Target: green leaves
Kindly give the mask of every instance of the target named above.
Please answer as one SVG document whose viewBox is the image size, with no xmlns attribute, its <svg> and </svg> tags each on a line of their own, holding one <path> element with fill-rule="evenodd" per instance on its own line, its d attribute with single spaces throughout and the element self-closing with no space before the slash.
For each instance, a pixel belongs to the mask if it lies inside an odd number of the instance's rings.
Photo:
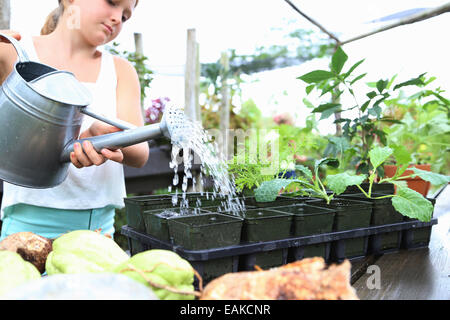
<svg viewBox="0 0 450 320">
<path fill-rule="evenodd" d="M 363 59 L 359 61 L 352 66 L 344 75 L 344 79 L 348 77 L 361 63 L 365 61 L 365 59 Z M 361 78 L 366 75 L 364 74 L 359 76 L 356 78 Z M 351 82 L 355 82 L 358 80 L 354 80 Z"/>
<path fill-rule="evenodd" d="M 392 204 L 397 211 L 404 215 L 414 219 L 417 219 L 424 222 L 429 222 L 431 219 L 433 211 L 433 205 L 419 193 L 411 189 L 407 188 L 398 188 L 397 193 L 392 199 Z"/>
<path fill-rule="evenodd" d="M 343 51 L 341 47 L 338 47 L 332 57 L 331 66 L 331 71 L 320 70 L 316 70 L 303 75 L 297 78 L 309 84 L 322 82 L 322 81 L 337 77 L 341 72 L 344 65 L 348 58 L 347 54 Z M 349 72 L 345 75 L 347 76 L 363 61 L 360 61 L 351 68 Z M 312 90 L 312 86 L 308 86 L 307 91 L 308 93 Z"/>
<path fill-rule="evenodd" d="M 311 170 L 309 168 L 302 165 L 297 165 L 295 166 L 296 170 L 298 170 L 304 175 L 308 178 L 308 180 L 312 181 L 313 180 L 313 176 Z"/>
<path fill-rule="evenodd" d="M 275 180 L 265 181 L 255 190 L 255 200 L 258 202 L 268 202 L 275 201 L 281 190 L 285 188 L 294 182 L 301 182 L 296 179 L 273 179 Z"/>
<path fill-rule="evenodd" d="M 315 175 L 318 176 L 318 171 L 320 167 L 321 166 L 325 164 L 327 164 L 327 165 L 335 168 L 339 167 L 339 162 L 337 159 L 333 158 L 322 158 L 324 159 L 317 160 L 316 159 L 314 168 L 315 172 Z"/>
<path fill-rule="evenodd" d="M 339 173 L 341 174 L 331 175 L 327 176 L 326 180 L 327 184 L 327 187 L 337 194 L 338 195 L 344 192 L 348 186 L 355 185 L 359 185 L 368 177 L 365 175 L 351 175 L 347 173 Z"/>
<path fill-rule="evenodd" d="M 393 154 L 393 150 L 391 148 L 387 147 L 376 147 L 369 151 L 369 153 L 370 161 L 373 167 L 376 168 L 382 164 L 384 162 Z"/>
<path fill-rule="evenodd" d="M 389 80 L 380 80 L 376 83 L 376 87 L 380 94 L 383 92 L 383 91 L 387 86 L 389 82 L 387 81 Z"/>
<path fill-rule="evenodd" d="M 436 185 L 440 185 L 445 184 L 450 182 L 450 176 L 447 176 L 435 173 L 428 171 L 426 171 L 413 167 L 409 168 L 416 174 L 412 176 L 414 177 L 418 176 L 422 179 L 430 182 L 431 184 Z"/>
<path fill-rule="evenodd" d="M 319 112 L 323 112 L 329 109 L 332 109 L 338 106 L 340 106 L 340 104 L 332 103 L 325 103 L 327 104 L 323 104 L 313 110 L 312 112 L 316 113 Z"/>
<path fill-rule="evenodd" d="M 423 76 L 427 73 L 423 73 L 416 78 L 414 78 L 396 85 L 394 88 L 394 90 L 396 90 L 402 87 L 412 85 L 421 86 L 425 85 L 423 78 Z"/>
<path fill-rule="evenodd" d="M 390 145 L 393 149 L 395 160 L 396 158 L 397 165 L 409 164 L 412 160 L 412 158 L 405 146 L 401 145 Z"/>
<path fill-rule="evenodd" d="M 332 72 L 321 70 L 315 70 L 297 78 L 302 80 L 306 82 L 307 83 L 317 83 L 331 78 L 335 76 Z"/>
<path fill-rule="evenodd" d="M 321 116 L 320 120 L 325 119 L 329 117 L 333 114 L 338 111 L 340 111 L 341 104 L 331 103 L 325 103 L 327 104 L 323 104 L 316 108 L 311 112 L 316 113 L 322 113 Z"/>
<path fill-rule="evenodd" d="M 341 74 L 340 73 L 344 65 L 348 58 L 347 54 L 343 51 L 341 47 L 338 47 L 332 57 L 331 68 L 331 70 L 337 74 Z"/>
</svg>

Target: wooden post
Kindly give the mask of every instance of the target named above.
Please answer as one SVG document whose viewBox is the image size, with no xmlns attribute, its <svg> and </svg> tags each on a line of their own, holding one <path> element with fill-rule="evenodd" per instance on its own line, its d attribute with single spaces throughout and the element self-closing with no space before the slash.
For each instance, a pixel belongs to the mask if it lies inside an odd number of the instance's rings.
<svg viewBox="0 0 450 320">
<path fill-rule="evenodd" d="M 140 33 L 134 33 L 135 48 L 135 52 L 140 55 L 143 56 L 143 45 L 142 34 Z"/>
<path fill-rule="evenodd" d="M 188 29 L 187 34 L 187 54 L 185 74 L 185 114 L 193 120 L 196 121 L 201 121 L 201 117 L 199 103 L 198 99 L 199 87 L 199 51 L 198 44 L 196 41 L 196 29 Z"/>
<path fill-rule="evenodd" d="M 196 40 L 196 29 L 187 29 L 187 51 L 185 73 L 185 115 L 194 121 L 201 122 L 201 115 L 199 102 L 200 82 L 200 73 L 199 50 L 199 46 Z M 199 192 L 203 191 L 203 184 L 200 180 L 200 174 L 193 175 L 197 183 L 188 189 L 189 192 Z M 194 155 L 194 164 L 198 164 L 199 160 L 197 156 Z"/>
<path fill-rule="evenodd" d="M 6 29 L 10 29 L 10 11 L 11 13 L 10 4 L 10 0 L 0 0 L 0 30 Z"/>
<path fill-rule="evenodd" d="M 220 152 L 224 155 L 224 159 L 229 159 L 232 154 L 230 154 L 230 148 L 234 146 L 233 142 L 229 141 L 229 136 L 228 132 L 230 124 L 230 95 L 228 83 L 229 63 L 229 57 L 227 53 L 223 52 L 220 60 L 222 67 L 221 82 L 222 86 L 221 88 L 221 92 L 220 117 L 220 128 L 219 128 L 223 138 L 220 145 Z"/>
<path fill-rule="evenodd" d="M 135 51 L 136 55 L 141 57 L 144 55 L 143 50 L 143 45 L 142 34 L 140 33 L 134 33 Z M 143 116 L 145 117 L 145 110 L 144 112 L 145 107 L 145 103 L 144 99 L 141 99 L 141 108 Z"/>
</svg>

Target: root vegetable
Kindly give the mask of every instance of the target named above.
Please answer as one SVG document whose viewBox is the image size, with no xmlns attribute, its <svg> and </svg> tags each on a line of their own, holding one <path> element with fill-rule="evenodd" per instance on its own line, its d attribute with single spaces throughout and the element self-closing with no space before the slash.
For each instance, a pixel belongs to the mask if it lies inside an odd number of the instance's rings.
<svg viewBox="0 0 450 320">
<path fill-rule="evenodd" d="M 35 266 L 42 274 L 45 270 L 45 265 L 47 257 L 52 250 L 52 240 L 38 235 L 31 232 L 19 232 L 10 235 L 0 242 L 0 250 L 5 250 L 18 253 L 24 260 L 29 262 Z"/>
</svg>

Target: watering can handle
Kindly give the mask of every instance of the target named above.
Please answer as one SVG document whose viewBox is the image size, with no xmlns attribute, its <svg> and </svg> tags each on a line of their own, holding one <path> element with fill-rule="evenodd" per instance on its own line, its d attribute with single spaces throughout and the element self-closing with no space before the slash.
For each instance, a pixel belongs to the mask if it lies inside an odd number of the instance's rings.
<svg viewBox="0 0 450 320">
<path fill-rule="evenodd" d="M 19 62 L 25 62 L 30 61 L 30 60 L 27 53 L 23 50 L 19 42 L 14 38 L 9 36 L 2 33 L 0 33 L 0 37 L 1 37 L 9 41 L 14 47 L 18 55 Z"/>
<path fill-rule="evenodd" d="M 117 118 L 113 119 L 107 117 L 101 114 L 93 112 L 86 107 L 82 107 L 84 108 L 80 108 L 80 112 L 91 117 L 109 124 L 123 130 L 125 130 L 137 128 L 135 125 L 122 120 Z"/>
<path fill-rule="evenodd" d="M 104 148 L 114 150 L 120 148 L 125 147 L 160 137 L 164 135 L 164 130 L 159 123 L 155 124 L 139 127 L 133 129 L 96 136 L 78 140 L 72 141 L 66 145 L 61 155 L 60 160 L 62 162 L 70 162 L 70 154 L 74 149 L 74 143 L 83 143 L 83 141 L 87 140 L 91 142 L 95 150 L 99 153 Z"/>
</svg>

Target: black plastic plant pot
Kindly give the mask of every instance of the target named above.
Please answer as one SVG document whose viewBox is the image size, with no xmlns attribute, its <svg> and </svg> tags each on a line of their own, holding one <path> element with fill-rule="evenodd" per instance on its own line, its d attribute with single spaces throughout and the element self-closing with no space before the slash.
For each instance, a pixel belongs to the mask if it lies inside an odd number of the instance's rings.
<svg viewBox="0 0 450 320">
<path fill-rule="evenodd" d="M 256 209 L 250 209 L 245 212 L 242 232 L 241 243 L 252 243 L 284 239 L 289 237 L 290 233 L 293 215 L 289 213 L 286 213 L 265 208 L 258 208 Z M 239 265 L 239 270 L 254 270 L 256 265 L 263 269 L 279 266 L 285 264 L 287 260 L 287 249 L 278 249 L 240 256 Z"/>
<path fill-rule="evenodd" d="M 367 201 L 363 201 L 339 198 L 333 198 L 328 205 L 324 199 L 307 201 L 306 203 L 310 205 L 321 206 L 332 210 L 336 210 L 336 212 L 332 231 L 335 232 L 369 227 L 372 213 L 372 203 Z M 330 260 L 339 262 L 346 258 L 353 258 L 362 257 L 367 254 L 368 244 L 368 236 L 352 238 L 334 241 L 331 246 Z"/>
<path fill-rule="evenodd" d="M 274 201 L 268 202 L 258 202 L 255 197 L 243 197 L 242 199 L 246 207 L 250 206 L 256 208 L 270 208 L 295 204 L 298 204 L 306 202 L 307 200 L 311 200 L 313 198 L 305 197 L 283 196 L 278 196 Z"/>
<path fill-rule="evenodd" d="M 140 196 L 130 197 L 124 198 L 127 223 L 130 227 L 132 227 L 138 231 L 145 232 L 145 225 L 143 217 L 143 212 L 146 210 L 160 208 L 160 207 L 167 208 L 173 208 L 172 199 L 172 195 L 146 195 L 144 196 Z M 130 247 L 130 253 L 133 254 L 147 250 L 148 250 L 148 247 L 144 246 L 139 242 L 131 238 Z"/>
<path fill-rule="evenodd" d="M 374 183 L 373 182 L 371 191 L 374 193 L 389 194 L 394 194 L 395 190 L 395 188 L 393 184 L 389 183 L 385 183 L 377 184 L 379 183 Z M 357 194 L 361 193 L 361 190 L 355 185 L 351 185 L 353 186 L 348 186 L 344 192 L 344 194 Z M 359 186 L 367 193 L 368 192 L 370 184 L 368 183 L 363 183 Z"/>
<path fill-rule="evenodd" d="M 143 212 L 160 208 L 170 208 L 174 207 L 173 202 L 172 204 L 173 195 L 148 195 L 144 196 L 128 197 L 124 199 L 127 219 L 127 222 L 129 226 L 134 228 L 139 231 L 145 231 L 145 226 L 143 220 Z"/>
<path fill-rule="evenodd" d="M 243 223 L 243 219 L 238 217 L 217 213 L 208 212 L 195 215 L 183 216 L 168 219 L 168 224 L 170 237 L 174 244 L 182 246 L 186 249 L 193 250 L 198 250 L 222 247 L 239 244 L 241 236 L 241 232 Z"/>
<path fill-rule="evenodd" d="M 195 208 L 191 209 L 179 208 L 162 208 L 160 209 L 148 210 L 143 212 L 143 218 L 145 226 L 145 232 L 150 235 L 154 237 L 163 241 L 170 241 L 168 222 L 169 219 L 208 213 L 210 212 L 202 209 Z"/>
<path fill-rule="evenodd" d="M 228 204 L 229 198 L 219 195 L 215 195 L 211 192 L 195 193 L 186 193 L 186 197 L 190 208 L 201 208 L 212 212 L 225 213 L 229 213 L 238 216 L 242 215 L 242 212 L 232 212 L 236 210 L 233 208 L 234 204 Z M 236 198 L 235 200 L 239 201 L 243 203 L 242 198 Z"/>
<path fill-rule="evenodd" d="M 366 201 L 372 202 L 372 207 L 371 226 L 376 226 L 393 224 L 398 223 L 403 221 L 403 215 L 396 211 L 392 204 L 392 197 L 377 199 L 372 199 L 375 198 L 386 196 L 386 194 L 378 193 L 371 193 L 372 198 L 368 198 L 362 193 L 358 194 L 346 194 L 339 196 L 343 198 Z M 394 232 L 389 232 L 377 234 L 369 237 L 369 250 L 371 253 L 378 254 L 396 251 L 400 249 L 402 231 L 396 231 Z"/>
<path fill-rule="evenodd" d="M 167 220 L 171 239 L 174 245 L 178 245 L 189 250 L 200 250 L 217 248 L 238 245 L 240 242 L 243 223 L 243 219 L 235 216 L 216 213 L 207 213 L 203 214 L 188 216 L 181 216 Z M 234 257 L 222 257 L 224 258 L 212 259 L 200 264 L 202 277 L 205 283 L 221 275 L 235 271 L 234 265 L 235 265 Z"/>
<path fill-rule="evenodd" d="M 332 231 L 333 224 L 336 211 L 322 207 L 303 204 L 296 205 L 286 206 L 273 208 L 273 210 L 289 213 L 293 215 L 293 218 L 291 230 L 291 236 L 296 237 L 309 236 L 319 234 L 328 233 Z M 322 257 L 325 261 L 329 261 L 330 246 L 331 242 L 325 242 L 316 244 L 289 248 L 288 253 L 288 262 L 296 261 L 308 257 Z"/>
<path fill-rule="evenodd" d="M 224 197 L 215 195 L 215 197 L 213 193 L 203 192 L 205 193 L 186 193 L 186 196 L 189 202 L 189 206 L 192 207 L 203 207 L 220 206 L 222 202 L 227 200 Z"/>
<path fill-rule="evenodd" d="M 432 226 L 427 226 L 427 227 L 411 229 L 404 230 L 402 234 L 402 247 L 406 249 L 420 248 L 424 247 L 428 247 L 431 238 Z M 437 199 L 431 198 L 426 198 L 431 202 L 434 208 Z M 405 221 L 420 221 L 417 219 L 413 219 L 405 216 L 403 219 Z M 433 218 L 434 210 L 432 216 Z"/>
</svg>

